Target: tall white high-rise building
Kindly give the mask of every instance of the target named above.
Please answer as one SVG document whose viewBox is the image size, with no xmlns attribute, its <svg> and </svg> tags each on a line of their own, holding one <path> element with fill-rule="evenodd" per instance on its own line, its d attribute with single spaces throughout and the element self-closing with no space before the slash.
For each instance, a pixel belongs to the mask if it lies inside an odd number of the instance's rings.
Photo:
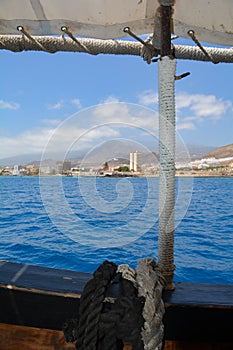
<svg viewBox="0 0 233 350">
<path fill-rule="evenodd" d="M 130 171 L 132 171 L 137 172 L 139 169 L 139 154 L 136 150 L 136 152 L 131 152 L 130 155 Z"/>
<path fill-rule="evenodd" d="M 14 165 L 14 168 L 12 174 L 14 176 L 18 176 L 19 174 L 19 170 L 18 165 Z"/>
</svg>

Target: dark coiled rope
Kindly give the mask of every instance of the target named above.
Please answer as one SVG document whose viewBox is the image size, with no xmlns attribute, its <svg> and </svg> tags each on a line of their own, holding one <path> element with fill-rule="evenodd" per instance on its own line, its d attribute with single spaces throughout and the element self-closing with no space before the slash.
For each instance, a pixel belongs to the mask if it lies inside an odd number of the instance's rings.
<svg viewBox="0 0 233 350">
<path fill-rule="evenodd" d="M 73 320 L 67 323 L 63 329 L 66 341 L 73 341 L 77 340 L 76 345 L 76 350 L 122 350 L 125 342 L 131 344 L 134 350 L 143 350 L 144 346 L 141 336 L 141 329 L 144 323 L 142 313 L 144 305 L 144 297 L 139 297 L 137 289 L 131 281 L 124 279 L 121 272 L 117 272 L 117 266 L 113 263 L 106 261 L 93 273 L 93 278 L 86 285 L 84 289 L 80 300 L 79 315 L 78 321 Z M 113 300 L 110 296 L 114 288 L 120 288 L 120 298 Z"/>
<path fill-rule="evenodd" d="M 78 337 L 76 347 L 79 350 L 93 350 L 97 349 L 98 338 L 98 334 L 99 322 L 105 296 L 106 287 L 107 287 L 114 275 L 118 267 L 113 263 L 106 261 L 98 267 L 94 274 L 94 278 L 88 282 L 85 287 L 80 300 L 79 317 L 79 322 L 77 335 Z"/>
</svg>

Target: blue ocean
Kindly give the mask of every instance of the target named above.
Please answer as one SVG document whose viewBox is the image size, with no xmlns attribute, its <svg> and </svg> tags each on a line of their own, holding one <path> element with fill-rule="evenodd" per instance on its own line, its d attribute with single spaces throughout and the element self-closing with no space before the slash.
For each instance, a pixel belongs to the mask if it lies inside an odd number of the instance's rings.
<svg viewBox="0 0 233 350">
<path fill-rule="evenodd" d="M 107 259 L 116 263 L 127 263 L 135 268 L 138 260 L 145 257 L 157 257 L 158 231 L 158 200 L 159 178 L 92 178 L 86 177 L 80 178 L 56 176 L 46 177 L 10 177 L 0 177 L 1 197 L 1 224 L 0 259 L 42 266 L 88 272 L 93 272 L 102 261 Z M 175 245 L 175 280 L 211 283 L 233 283 L 233 178 L 176 178 L 176 212 Z"/>
</svg>

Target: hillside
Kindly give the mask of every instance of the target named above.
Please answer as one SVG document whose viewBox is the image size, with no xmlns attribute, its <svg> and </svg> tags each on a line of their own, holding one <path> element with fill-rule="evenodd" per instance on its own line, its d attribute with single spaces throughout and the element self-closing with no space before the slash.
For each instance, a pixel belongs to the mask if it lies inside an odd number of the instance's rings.
<svg viewBox="0 0 233 350">
<path fill-rule="evenodd" d="M 214 150 L 208 153 L 205 157 L 205 158 L 214 157 L 217 159 L 222 158 L 233 157 L 233 144 L 231 144 L 217 148 Z"/>
</svg>

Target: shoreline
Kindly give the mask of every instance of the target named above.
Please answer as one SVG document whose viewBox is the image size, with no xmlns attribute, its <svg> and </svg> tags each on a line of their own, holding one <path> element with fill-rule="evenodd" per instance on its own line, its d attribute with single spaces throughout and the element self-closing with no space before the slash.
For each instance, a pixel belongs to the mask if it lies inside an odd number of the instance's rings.
<svg viewBox="0 0 233 350">
<path fill-rule="evenodd" d="M 142 174 L 134 175 L 126 175 L 114 176 L 116 175 L 110 176 L 103 176 L 90 174 L 90 175 L 86 174 L 80 175 L 74 175 L 70 176 L 59 174 L 51 175 L 47 174 L 43 174 L 41 175 L 16 175 L 18 176 L 12 175 L 1 175 L 0 178 L 19 178 L 46 177 L 58 177 L 73 178 L 86 177 L 91 178 L 89 177 L 104 178 L 116 178 L 120 179 L 127 178 L 159 178 L 159 175 Z M 209 174 L 211 173 L 205 174 L 199 174 L 195 173 L 195 174 L 191 173 L 181 174 L 175 174 L 176 179 L 177 178 L 228 178 L 233 178 L 233 172 L 229 174 Z"/>
</svg>

